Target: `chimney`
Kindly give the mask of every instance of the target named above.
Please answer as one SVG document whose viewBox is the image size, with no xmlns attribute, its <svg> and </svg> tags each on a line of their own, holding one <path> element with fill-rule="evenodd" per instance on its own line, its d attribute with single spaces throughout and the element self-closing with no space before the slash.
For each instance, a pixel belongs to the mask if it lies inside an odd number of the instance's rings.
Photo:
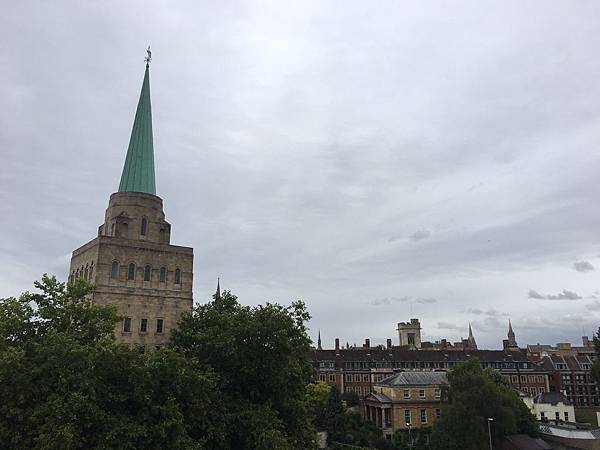
<svg viewBox="0 0 600 450">
<path fill-rule="evenodd" d="M 339 338 L 336 338 L 335 341 L 335 349 L 337 354 L 339 354 L 340 349 L 339 344 Z"/>
<path fill-rule="evenodd" d="M 588 345 L 589 347 L 589 337 L 587 336 L 582 336 L 582 340 L 583 346 L 587 347 Z"/>
<path fill-rule="evenodd" d="M 370 347 L 370 339 L 368 338 L 365 339 L 365 345 L 364 343 L 365 348 L 369 349 Z"/>
<path fill-rule="evenodd" d="M 392 347 L 392 339 L 389 339 L 388 337 L 387 342 L 387 349 L 391 349 Z"/>
</svg>

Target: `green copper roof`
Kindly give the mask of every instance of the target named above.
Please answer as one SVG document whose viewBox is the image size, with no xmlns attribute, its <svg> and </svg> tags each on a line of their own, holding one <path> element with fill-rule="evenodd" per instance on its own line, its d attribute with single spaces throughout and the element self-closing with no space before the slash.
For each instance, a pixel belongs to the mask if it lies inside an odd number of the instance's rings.
<svg viewBox="0 0 600 450">
<path fill-rule="evenodd" d="M 156 195 L 154 163 L 152 121 L 149 79 L 149 66 L 147 63 L 142 87 L 129 144 L 126 158 L 119 186 L 119 192 L 141 192 Z"/>
</svg>

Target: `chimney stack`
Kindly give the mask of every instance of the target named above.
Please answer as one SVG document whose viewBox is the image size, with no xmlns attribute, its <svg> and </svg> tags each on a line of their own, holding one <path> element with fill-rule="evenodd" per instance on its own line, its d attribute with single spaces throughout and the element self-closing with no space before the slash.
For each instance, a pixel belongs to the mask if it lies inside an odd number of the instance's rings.
<svg viewBox="0 0 600 450">
<path fill-rule="evenodd" d="M 365 339 L 365 345 L 364 343 L 365 348 L 369 349 L 370 347 L 370 339 L 368 338 Z"/>
<path fill-rule="evenodd" d="M 387 341 L 387 349 L 391 349 L 392 347 L 392 339 L 388 338 Z"/>
<path fill-rule="evenodd" d="M 336 338 L 335 341 L 335 349 L 337 354 L 339 354 L 340 347 L 339 346 L 339 338 Z"/>
</svg>

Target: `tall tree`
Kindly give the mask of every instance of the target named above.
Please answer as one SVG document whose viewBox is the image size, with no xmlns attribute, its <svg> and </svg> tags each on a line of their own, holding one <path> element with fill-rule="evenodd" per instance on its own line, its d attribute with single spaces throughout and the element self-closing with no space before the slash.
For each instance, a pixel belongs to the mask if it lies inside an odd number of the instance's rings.
<svg viewBox="0 0 600 450">
<path fill-rule="evenodd" d="M 254 307 L 244 306 L 227 290 L 206 304 L 197 306 L 192 313 L 184 316 L 177 331 L 172 334 L 172 345 L 186 355 L 195 359 L 201 368 L 211 368 L 218 377 L 217 385 L 227 409 L 226 422 L 230 431 L 228 438 L 231 448 L 267 448 L 269 440 L 278 441 L 277 448 L 311 448 L 315 437 L 305 402 L 306 386 L 310 383 L 312 371 L 310 360 L 310 339 L 307 335 L 306 324 L 309 316 L 303 303 L 298 301 L 287 307 L 270 303 Z"/>
<path fill-rule="evenodd" d="M 506 435 L 517 433 L 525 433 L 533 435 L 537 432 L 537 425 L 533 416 L 514 390 L 498 373 L 488 369 L 482 369 L 479 361 L 473 360 L 456 366 L 448 375 L 450 388 L 446 394 L 449 404 L 442 416 L 434 425 L 431 440 L 433 450 L 479 450 L 486 448 L 488 439 L 488 418 L 492 418 L 491 427 L 493 440 L 497 442 Z"/>
<path fill-rule="evenodd" d="M 45 276 L 34 285 L 40 290 L 36 293 L 26 293 L 17 298 L 0 299 L 0 428 L 0 448 L 63 449 L 114 448 L 125 449 L 150 448 L 198 449 L 203 448 L 225 448 L 221 409 L 214 373 L 199 370 L 195 361 L 185 358 L 170 348 L 144 355 L 139 349 L 116 344 L 111 336 L 118 319 L 114 309 L 91 304 L 86 298 L 93 287 L 81 280 L 71 285 L 57 282 L 55 278 Z"/>
<path fill-rule="evenodd" d="M 593 338 L 595 353 L 596 357 L 592 367 L 592 377 L 600 389 L 600 326 Z"/>
</svg>

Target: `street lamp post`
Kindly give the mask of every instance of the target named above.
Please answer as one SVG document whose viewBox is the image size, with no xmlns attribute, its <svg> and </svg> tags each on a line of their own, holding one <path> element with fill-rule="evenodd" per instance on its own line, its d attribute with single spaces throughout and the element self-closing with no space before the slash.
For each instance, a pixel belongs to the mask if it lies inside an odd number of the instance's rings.
<svg viewBox="0 0 600 450">
<path fill-rule="evenodd" d="M 487 418 L 488 429 L 489 441 L 489 446 L 490 450 L 493 450 L 492 445 L 491 427 L 491 423 L 493 420 L 493 418 Z"/>
<path fill-rule="evenodd" d="M 411 449 L 413 446 L 413 444 L 411 432 L 411 425 L 408 421 L 406 424 L 407 428 L 408 426 L 409 436 L 409 445 Z"/>
</svg>

